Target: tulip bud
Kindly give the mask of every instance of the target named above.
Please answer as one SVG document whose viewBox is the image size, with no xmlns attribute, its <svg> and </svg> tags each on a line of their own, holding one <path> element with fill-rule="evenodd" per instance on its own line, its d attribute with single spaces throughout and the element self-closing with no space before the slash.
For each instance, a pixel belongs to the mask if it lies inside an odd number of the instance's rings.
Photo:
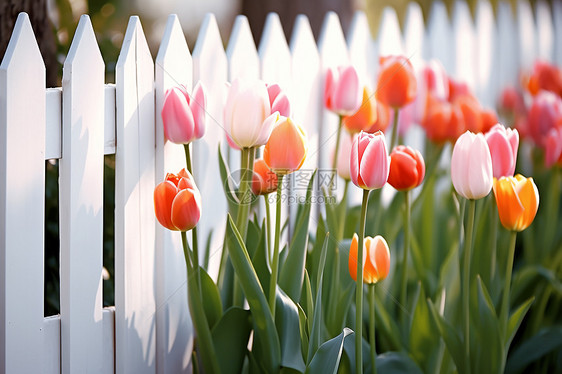
<svg viewBox="0 0 562 374">
<path fill-rule="evenodd" d="M 252 182 L 252 190 L 255 195 L 266 195 L 272 192 L 276 191 L 277 187 L 278 181 L 277 175 L 271 171 L 263 159 L 257 159 L 254 163 Z"/>
<path fill-rule="evenodd" d="M 385 239 L 381 236 L 375 236 L 374 238 L 370 237 L 365 237 L 364 241 L 363 256 L 363 282 L 367 284 L 373 284 L 385 279 L 388 275 L 390 268 L 390 254 L 388 245 Z M 348 266 L 351 278 L 355 281 L 357 281 L 357 264 L 358 242 L 358 238 L 357 234 L 354 234 L 349 253 Z"/>
<path fill-rule="evenodd" d="M 188 231 L 195 227 L 200 219 L 202 202 L 200 194 L 191 175 L 183 168 L 177 175 L 169 173 L 166 177 L 165 181 L 157 185 L 154 191 L 154 195 L 155 215 L 160 224 L 170 230 L 181 231 Z"/>
<path fill-rule="evenodd" d="M 286 94 L 282 91 L 280 86 L 277 84 L 268 84 L 267 89 L 271 107 L 271 113 L 279 112 L 279 115 L 286 117 L 289 117 L 291 114 L 291 110 L 290 103 Z"/>
<path fill-rule="evenodd" d="M 361 105 L 362 95 L 362 89 L 357 72 L 353 66 L 350 65 L 346 66 L 340 66 L 337 68 L 330 68 L 327 70 L 324 90 L 324 102 L 326 108 L 340 115 L 352 115 L 358 110 Z"/>
<path fill-rule="evenodd" d="M 493 178 L 499 178 L 503 176 L 513 176 L 517 159 L 517 154 L 519 143 L 519 134 L 517 130 L 507 129 L 505 127 L 498 123 L 485 135 L 490 151 L 492 159 L 493 173 Z"/>
<path fill-rule="evenodd" d="M 381 188 L 387 182 L 389 171 L 390 158 L 387 151 L 384 134 L 379 131 L 374 134 L 361 132 L 353 142 L 350 160 L 350 172 L 352 182 L 358 187 L 369 190 Z"/>
<path fill-rule="evenodd" d="M 380 58 L 380 68 L 376 90 L 377 100 L 393 108 L 400 108 L 413 101 L 416 95 L 416 79 L 413 67 L 408 59 L 404 56 L 389 56 Z"/>
<path fill-rule="evenodd" d="M 458 194 L 468 199 L 479 199 L 488 195 L 492 187 L 493 180 L 492 165 L 492 161 L 488 145 L 482 133 L 476 134 L 466 131 L 456 142 L 453 151 L 451 162 L 451 176 L 454 187 Z"/>
<path fill-rule="evenodd" d="M 425 173 L 425 164 L 422 156 L 420 152 L 409 147 L 401 145 L 399 145 L 390 153 L 390 170 L 388 179 L 388 183 L 394 187 L 397 191 L 404 191 L 412 189 L 418 186 L 422 183 Z"/>
<path fill-rule="evenodd" d="M 290 118 L 280 117 L 278 123 L 272 132 L 268 142 L 265 146 L 263 156 L 264 161 L 274 173 L 283 175 L 291 173 L 299 169 L 302 165 L 306 157 L 308 147 L 305 132 L 301 127 L 293 122 Z"/>
<path fill-rule="evenodd" d="M 562 99 L 551 92 L 545 91 L 541 91 L 535 96 L 531 107 L 528 114 L 527 127 L 529 133 L 537 145 L 542 146 L 544 145 L 544 137 L 550 130 L 552 128 L 556 127 L 557 123 L 562 117 Z"/>
<path fill-rule="evenodd" d="M 195 87 L 191 96 L 187 92 L 184 87 L 179 86 L 168 90 L 166 93 L 161 113 L 162 117 L 165 135 L 168 140 L 177 144 L 187 144 L 194 140 L 203 137 L 205 130 L 205 116 L 206 100 L 205 89 L 200 81 Z"/>
<path fill-rule="evenodd" d="M 506 229 L 519 232 L 527 228 L 533 221 L 538 209 L 539 201 L 539 195 L 538 190 L 532 178 L 526 178 L 519 174 L 514 177 L 504 177 L 494 180 L 493 188 L 498 208 L 499 217 L 502 224 Z"/>
</svg>

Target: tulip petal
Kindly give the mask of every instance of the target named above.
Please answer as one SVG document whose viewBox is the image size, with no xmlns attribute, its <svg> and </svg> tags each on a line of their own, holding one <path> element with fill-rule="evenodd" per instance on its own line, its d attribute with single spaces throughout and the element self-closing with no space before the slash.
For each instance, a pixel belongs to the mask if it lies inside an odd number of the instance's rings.
<svg viewBox="0 0 562 374">
<path fill-rule="evenodd" d="M 515 181 L 511 178 L 502 178 L 494 182 L 494 192 L 498 208 L 499 217 L 502 224 L 505 227 L 512 230 L 516 229 L 518 221 L 524 212 L 524 208 L 519 198 L 515 189 Z"/>
<path fill-rule="evenodd" d="M 351 244 L 349 252 L 348 265 L 349 272 L 351 277 L 354 281 L 356 281 L 357 275 L 357 261 L 358 237 L 356 233 L 354 233 Z"/>
<path fill-rule="evenodd" d="M 206 105 L 206 98 L 205 89 L 203 83 L 199 81 L 195 87 L 193 91 L 189 106 L 193 115 L 194 121 L 194 134 L 195 138 L 199 139 L 204 135 L 205 131 Z"/>
<path fill-rule="evenodd" d="M 371 262 L 375 265 L 376 273 L 376 278 L 375 282 L 385 279 L 388 275 L 390 268 L 390 254 L 388 245 L 385 239 L 382 236 L 378 235 L 372 240 L 370 251 L 370 258 Z"/>
<path fill-rule="evenodd" d="M 492 188 L 493 181 L 492 162 L 490 152 L 486 141 L 483 135 L 479 132 L 476 136 L 470 150 L 470 154 L 466 154 L 465 157 L 468 157 L 468 187 L 471 199 L 479 199 L 488 195 Z"/>
<path fill-rule="evenodd" d="M 384 138 L 384 136 L 376 136 L 369 144 L 366 148 L 361 160 L 360 171 L 361 178 L 369 189 L 377 189 L 382 187 L 387 181 L 389 173 L 389 166 L 390 162 Z"/>
<path fill-rule="evenodd" d="M 186 231 L 190 230 L 196 226 L 200 218 L 201 213 L 200 209 L 201 205 L 201 198 L 199 192 L 193 189 L 184 189 L 177 194 L 173 201 L 171 209 L 171 216 L 173 224 L 181 231 Z"/>
<path fill-rule="evenodd" d="M 453 185 L 458 194 L 466 198 L 470 198 L 469 195 L 467 179 L 470 147 L 473 141 L 474 134 L 467 132 L 458 138 L 454 146 L 451 161 L 451 176 Z"/>
<path fill-rule="evenodd" d="M 185 144 L 190 142 L 193 140 L 194 132 L 194 119 L 187 101 L 186 97 L 178 87 L 174 87 L 168 91 L 165 97 L 161 113 L 163 122 L 165 135 L 168 140 L 177 144 Z"/>
<path fill-rule="evenodd" d="M 176 226 L 172 223 L 171 214 L 172 204 L 177 193 L 178 189 L 172 182 L 168 181 L 164 181 L 156 186 L 154 192 L 154 196 L 155 214 L 157 219 L 161 225 L 170 230 L 178 230 Z"/>
<path fill-rule="evenodd" d="M 537 187 L 534 183 L 532 178 L 526 178 L 524 181 L 518 182 L 516 186 L 519 199 L 522 204 L 523 204 L 524 208 L 523 214 L 521 214 L 516 224 L 516 230 L 521 231 L 527 228 L 531 224 L 535 217 L 538 209 L 539 201 L 539 196 Z"/>
</svg>

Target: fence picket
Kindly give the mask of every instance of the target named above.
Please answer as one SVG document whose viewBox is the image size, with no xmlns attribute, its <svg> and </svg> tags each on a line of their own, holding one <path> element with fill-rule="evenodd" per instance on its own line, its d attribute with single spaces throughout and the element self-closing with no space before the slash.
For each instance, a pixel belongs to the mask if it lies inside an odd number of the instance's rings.
<svg viewBox="0 0 562 374">
<path fill-rule="evenodd" d="M 517 10 L 516 14 L 517 20 L 517 32 L 519 63 L 519 71 L 526 70 L 531 68 L 534 61 L 537 56 L 537 37 L 535 24 L 530 3 L 526 0 L 519 0 L 517 3 Z"/>
<path fill-rule="evenodd" d="M 154 287 L 155 235 L 155 221 L 153 211 L 153 192 L 155 185 L 154 161 L 155 156 L 154 111 L 154 64 L 138 17 L 132 16 L 130 20 L 116 67 L 116 88 L 117 110 L 116 125 L 115 210 L 115 287 L 116 373 L 155 373 L 155 291 Z"/>
<path fill-rule="evenodd" d="M 212 233 L 209 258 L 211 264 L 216 265 L 217 272 L 224 235 L 227 207 L 219 171 L 218 152 L 219 143 L 226 144 L 223 123 L 223 109 L 226 91 L 227 71 L 227 59 L 215 16 L 211 14 L 207 14 L 201 27 L 193 53 L 193 73 L 195 81 L 201 81 L 207 89 L 206 131 L 204 137 L 194 143 L 195 154 L 193 158 L 196 181 L 201 192 L 203 205 L 201 219 L 198 225 L 201 259 L 203 258 L 203 251 L 208 235 Z M 213 274 L 216 268 L 212 268 Z"/>
<path fill-rule="evenodd" d="M 156 342 L 156 363 L 158 373 L 183 373 L 188 371 L 193 344 L 193 331 L 187 303 L 186 270 L 180 236 L 177 232 L 171 232 L 156 223 L 156 313 L 157 319 Z M 190 89 L 192 85 L 192 59 L 180 25 L 176 15 L 169 15 L 156 60 L 155 68 L 156 124 L 156 183 L 160 183 L 168 172 L 176 173 L 186 165 L 182 147 L 165 141 L 161 114 L 162 106 L 166 90 L 177 85 L 184 85 Z"/>
<path fill-rule="evenodd" d="M 434 1 L 431 8 L 429 18 L 428 25 L 426 31 L 427 34 L 426 39 L 428 45 L 427 49 L 428 59 L 436 59 L 440 61 L 445 69 L 449 74 L 454 72 L 454 62 L 452 52 L 452 48 L 447 47 L 452 45 L 452 31 L 446 8 L 442 1 Z"/>
<path fill-rule="evenodd" d="M 402 37 L 400 26 L 396 12 L 393 7 L 384 7 L 378 34 L 378 44 L 377 42 L 379 56 L 396 55 L 400 55 L 404 53 Z"/>
<path fill-rule="evenodd" d="M 562 66 L 562 2 L 553 1 L 552 4 L 552 11 L 554 22 L 554 61 L 558 66 Z"/>
<path fill-rule="evenodd" d="M 452 23 L 453 29 L 452 47 L 454 66 L 450 72 L 455 78 L 463 81 L 474 91 L 476 87 L 478 53 L 476 35 L 469 8 L 467 3 L 463 1 L 456 1 L 455 3 Z"/>
<path fill-rule="evenodd" d="M 550 62 L 552 62 L 554 54 L 554 31 L 550 5 L 545 0 L 540 0 L 535 3 L 535 9 L 537 32 L 536 38 L 537 54 L 537 58 Z"/>
<path fill-rule="evenodd" d="M 62 157 L 59 168 L 60 180 L 59 198 L 60 208 L 61 340 L 62 346 L 61 355 L 62 373 L 85 372 L 102 372 L 103 365 L 102 292 L 103 204 L 104 97 L 104 64 L 89 17 L 84 15 L 80 19 L 63 71 L 63 122 Z"/>
<path fill-rule="evenodd" d="M 476 44 L 478 53 L 477 58 L 478 59 L 475 84 L 476 86 L 476 94 L 484 106 L 493 108 L 498 94 L 498 87 L 497 74 L 499 66 L 494 61 L 494 53 L 497 47 L 497 29 L 495 25 L 493 11 L 491 3 L 486 0 L 478 1 L 476 13 Z"/>
<path fill-rule="evenodd" d="M 423 61 L 425 56 L 424 31 L 424 22 L 421 8 L 417 2 L 411 2 L 408 6 L 406 17 L 404 35 L 404 53 L 410 60 L 416 70 L 420 66 Z"/>
<path fill-rule="evenodd" d="M 43 344 L 44 272 L 44 244 L 45 166 L 44 162 L 45 146 L 46 99 L 45 82 L 45 66 L 27 14 L 20 12 L 0 68 L 0 155 L 0 275 L 0 373 L 33 373 L 42 371 Z"/>
<path fill-rule="evenodd" d="M 365 13 L 359 11 L 354 14 L 348 34 L 347 42 L 349 53 L 349 57 L 351 62 L 355 67 L 359 75 L 362 85 L 367 85 L 372 92 L 374 88 L 378 64 L 378 55 L 370 31 L 367 18 Z"/>
<path fill-rule="evenodd" d="M 498 68 L 498 84 L 500 91 L 508 85 L 515 85 L 518 79 L 519 63 L 518 47 L 515 35 L 517 33 L 514 15 L 511 5 L 505 1 L 498 2 L 497 17 L 497 45 L 495 57 L 495 63 Z"/>
<path fill-rule="evenodd" d="M 44 348 L 42 360 L 43 374 L 61 374 L 61 328 L 60 315 L 56 315 L 48 317 L 44 318 L 43 331 L 44 336 L 43 343 Z"/>
</svg>

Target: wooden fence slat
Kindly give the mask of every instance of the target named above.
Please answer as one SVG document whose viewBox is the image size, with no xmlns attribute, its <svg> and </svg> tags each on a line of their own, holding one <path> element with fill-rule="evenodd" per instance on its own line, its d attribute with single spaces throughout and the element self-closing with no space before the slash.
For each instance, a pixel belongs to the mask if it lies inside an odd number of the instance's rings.
<svg viewBox="0 0 562 374">
<path fill-rule="evenodd" d="M 219 170 L 218 153 L 219 144 L 226 146 L 223 123 L 223 108 L 226 95 L 226 85 L 228 64 L 215 16 L 211 14 L 207 14 L 199 32 L 193 54 L 194 70 L 193 68 L 194 81 L 201 81 L 207 90 L 206 129 L 205 136 L 194 143 L 195 154 L 193 157 L 196 182 L 201 192 L 203 205 L 201 219 L 198 225 L 199 231 L 200 260 L 204 258 L 204 246 L 210 233 L 212 233 L 209 258 L 210 262 L 210 271 L 213 275 L 218 272 L 218 268 L 225 229 L 225 225 L 227 213 L 227 204 L 225 199 Z"/>
<path fill-rule="evenodd" d="M 553 19 L 551 15 L 551 9 L 549 4 L 545 0 L 540 0 L 535 3 L 535 9 L 537 32 L 536 38 L 537 52 L 537 58 L 550 62 L 553 62 L 554 52 L 554 34 Z"/>
<path fill-rule="evenodd" d="M 103 342 L 104 342 L 102 351 L 103 361 L 102 373 L 107 374 L 120 373 L 116 370 L 115 361 L 116 357 L 115 356 L 116 349 L 114 344 L 116 336 L 115 311 L 115 307 L 107 307 L 102 310 L 102 332 Z M 133 373 L 137 373 L 134 371 L 127 371 Z"/>
<path fill-rule="evenodd" d="M 374 88 L 379 62 L 377 51 L 369 29 L 368 21 L 365 13 L 361 11 L 357 11 L 354 15 L 348 34 L 347 42 L 349 53 L 350 62 L 355 66 L 361 80 L 362 84 L 368 86 L 372 92 Z"/>
<path fill-rule="evenodd" d="M 80 19 L 71 47 L 63 68 L 63 121 L 62 158 L 59 165 L 60 185 L 59 193 L 60 209 L 60 264 L 61 284 L 60 288 L 61 306 L 62 373 L 86 372 L 91 373 L 101 372 L 103 367 L 102 290 L 103 206 L 104 96 L 104 64 L 89 17 L 84 15 Z"/>
<path fill-rule="evenodd" d="M 426 39 L 428 46 L 428 59 L 436 59 L 440 61 L 447 72 L 450 74 L 454 72 L 454 68 L 453 53 L 452 49 L 447 47 L 451 45 L 452 41 L 452 31 L 446 8 L 442 1 L 434 1 L 431 9 L 427 29 L 426 28 L 427 35 Z"/>
<path fill-rule="evenodd" d="M 55 88 L 48 88 L 46 91 L 46 124 L 45 159 L 59 159 L 61 156 L 61 140 L 62 132 L 61 134 L 62 114 L 62 88 L 59 87 Z"/>
<path fill-rule="evenodd" d="M 516 25 L 511 5 L 505 1 L 498 2 L 497 17 L 497 45 L 495 57 L 495 64 L 499 67 L 497 72 L 499 89 L 501 90 L 508 85 L 517 86 L 519 70 L 519 60 L 517 39 L 515 36 L 517 33 Z"/>
<path fill-rule="evenodd" d="M 476 94 L 481 102 L 485 107 L 494 108 L 497 97 L 499 92 L 497 72 L 499 67 L 495 61 L 495 53 L 497 46 L 497 29 L 494 20 L 493 8 L 490 2 L 486 0 L 482 0 L 477 3 L 476 18 L 476 30 L 477 36 L 476 43 L 478 52 L 477 59 L 478 59 L 477 66 L 478 66 L 476 78 Z"/>
<path fill-rule="evenodd" d="M 45 143 L 46 102 L 45 79 L 45 67 L 27 14 L 21 12 L 18 17 L 9 43 L 0 67 L 0 151 L 0 275 L 0 373 L 34 373 L 42 371 L 43 343 L 44 265 Z"/>
<path fill-rule="evenodd" d="M 553 1 L 552 6 L 552 11 L 554 22 L 554 61 L 558 66 L 562 66 L 562 2 Z"/>
<path fill-rule="evenodd" d="M 154 82 L 154 64 L 138 17 L 132 16 L 129 21 L 123 44 L 116 67 L 116 89 L 117 107 L 115 187 L 115 287 L 116 373 L 155 373 L 155 288 L 154 284 L 155 240 L 155 225 L 153 199 L 155 181 Z"/>
<path fill-rule="evenodd" d="M 453 37 L 451 41 L 452 44 L 450 49 L 453 53 L 454 67 L 450 73 L 456 78 L 464 82 L 474 91 L 476 87 L 476 83 L 478 55 L 477 42 L 475 30 L 470 11 L 466 2 L 462 1 L 455 1 L 452 24 L 453 28 Z M 444 45 L 442 48 L 447 49 Z"/>
<path fill-rule="evenodd" d="M 519 59 L 519 71 L 529 70 L 532 66 L 537 56 L 537 34 L 533 15 L 530 3 L 526 0 L 519 0 L 517 3 L 517 35 Z"/>
<path fill-rule="evenodd" d="M 56 316 L 45 317 L 43 325 L 43 332 L 44 336 L 43 343 L 44 348 L 42 360 L 43 374 L 61 374 L 61 328 L 60 315 L 54 315 Z"/>
<path fill-rule="evenodd" d="M 407 9 L 404 34 L 404 53 L 410 60 L 416 69 L 423 63 L 425 54 L 424 47 L 425 49 L 424 38 L 424 22 L 421 8 L 417 2 L 410 2 Z"/>
<path fill-rule="evenodd" d="M 377 38 L 378 54 L 380 56 L 395 55 L 402 55 L 404 52 L 403 44 L 400 26 L 396 12 L 392 7 L 387 6 L 383 10 Z"/>
<path fill-rule="evenodd" d="M 105 105 L 104 120 L 104 155 L 115 154 L 116 146 L 116 88 L 115 84 L 106 84 L 104 87 L 104 101 Z"/>
<path fill-rule="evenodd" d="M 187 373 L 193 345 L 193 332 L 187 302 L 186 270 L 180 236 L 177 232 L 171 232 L 156 223 L 156 308 L 157 320 L 156 343 L 157 351 L 156 364 L 158 373 Z M 160 183 L 168 172 L 176 173 L 185 166 L 185 159 L 182 147 L 165 141 L 161 115 L 161 110 L 166 90 L 179 84 L 192 88 L 192 59 L 180 25 L 176 15 L 169 15 L 160 47 L 156 59 L 155 69 L 156 123 L 156 183 Z"/>
</svg>

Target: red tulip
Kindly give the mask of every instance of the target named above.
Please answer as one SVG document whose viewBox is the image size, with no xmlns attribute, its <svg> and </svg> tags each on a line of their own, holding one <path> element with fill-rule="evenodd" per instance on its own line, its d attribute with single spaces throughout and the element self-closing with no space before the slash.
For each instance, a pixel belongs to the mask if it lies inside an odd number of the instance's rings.
<svg viewBox="0 0 562 374">
<path fill-rule="evenodd" d="M 534 64 L 532 71 L 529 75 L 523 78 L 523 86 L 534 96 L 538 94 L 542 90 L 553 92 L 557 95 L 562 97 L 562 71 L 555 66 L 547 62 L 538 60 Z"/>
<path fill-rule="evenodd" d="M 387 181 L 389 173 L 389 167 L 390 159 L 387 151 L 384 134 L 379 131 L 374 134 L 362 132 L 356 137 L 353 143 L 350 160 L 350 172 L 352 182 L 357 186 L 364 189 L 369 190 L 381 188 Z"/>
<path fill-rule="evenodd" d="M 166 138 L 170 141 L 177 144 L 187 144 L 194 140 L 203 137 L 205 130 L 205 119 L 206 97 L 204 87 L 200 81 L 194 88 L 192 95 L 188 94 L 184 87 L 179 86 L 168 90 L 166 93 L 161 113 Z"/>
<path fill-rule="evenodd" d="M 425 173 L 425 165 L 424 160 L 420 152 L 404 145 L 399 145 L 390 153 L 390 170 L 388 179 L 388 183 L 394 187 L 397 191 L 404 191 L 412 189 L 420 185 L 423 180 Z"/>
<path fill-rule="evenodd" d="M 278 179 L 276 174 L 272 171 L 269 168 L 263 159 L 257 159 L 254 163 L 253 175 L 252 182 L 252 190 L 255 195 L 266 195 L 272 192 L 276 191 L 278 183 Z"/>
<path fill-rule="evenodd" d="M 482 132 L 485 133 L 491 130 L 493 126 L 497 124 L 498 122 L 498 118 L 496 112 L 492 110 L 488 109 L 482 109 L 480 113 L 480 115 L 482 126 Z"/>
<path fill-rule="evenodd" d="M 461 110 L 463 117 L 464 125 L 464 129 L 472 132 L 477 133 L 482 132 L 483 128 L 481 118 L 481 108 L 479 103 L 477 99 L 473 96 L 469 94 L 458 94 L 453 101 L 453 105 L 455 105 Z"/>
<path fill-rule="evenodd" d="M 365 132 L 370 133 L 374 133 L 378 131 L 385 132 L 390 124 L 391 113 L 390 112 L 390 108 L 386 105 L 380 102 L 377 102 L 376 109 L 377 112 L 376 119 L 372 124 Z"/>
<path fill-rule="evenodd" d="M 556 127 L 562 116 L 562 99 L 551 92 L 545 91 L 541 91 L 534 99 L 528 115 L 527 123 L 529 134 L 537 145 L 542 146 L 544 145 L 544 138 L 552 128 Z"/>
<path fill-rule="evenodd" d="M 191 175 L 183 168 L 177 175 L 169 173 L 166 177 L 165 181 L 157 185 L 154 191 L 154 195 L 155 215 L 160 224 L 170 230 L 181 231 L 188 231 L 195 227 L 200 219 L 202 202 L 200 194 Z"/>
<path fill-rule="evenodd" d="M 461 135 L 464 130 L 464 118 L 461 109 L 457 106 L 445 101 L 440 100 L 430 95 L 428 97 L 426 113 L 421 124 L 421 126 L 425 129 L 427 137 L 432 141 L 439 144 L 449 141 L 455 141 Z"/>
<path fill-rule="evenodd" d="M 377 100 L 391 107 L 400 108 L 406 105 L 414 100 L 416 95 L 416 79 L 413 67 L 408 59 L 404 56 L 388 56 L 380 58 L 380 68 L 376 90 Z"/>
</svg>

